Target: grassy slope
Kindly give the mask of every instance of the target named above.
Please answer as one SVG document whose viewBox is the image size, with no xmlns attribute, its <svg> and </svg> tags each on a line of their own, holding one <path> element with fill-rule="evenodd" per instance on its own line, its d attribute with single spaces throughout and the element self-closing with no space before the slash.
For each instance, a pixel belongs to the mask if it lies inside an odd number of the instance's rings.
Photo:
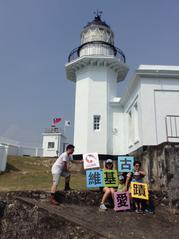
<svg viewBox="0 0 179 239">
<path fill-rule="evenodd" d="M 6 172 L 2 174 L 0 174 L 0 191 L 24 190 L 44 190 L 49 191 L 51 186 L 52 179 L 51 174 L 51 166 L 53 162 L 53 159 L 38 158 L 32 157 L 25 157 L 9 156 L 8 159 L 8 163 Z M 72 173 L 71 178 L 71 187 L 75 189 L 85 189 L 85 176 L 79 173 Z M 64 186 L 64 179 L 62 176 L 59 189 L 62 189 Z"/>
</svg>

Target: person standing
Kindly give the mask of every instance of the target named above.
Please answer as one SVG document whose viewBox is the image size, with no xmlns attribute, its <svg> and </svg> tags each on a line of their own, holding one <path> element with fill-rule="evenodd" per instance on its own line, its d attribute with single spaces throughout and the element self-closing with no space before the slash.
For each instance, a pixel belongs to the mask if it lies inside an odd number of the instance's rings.
<svg viewBox="0 0 179 239">
<path fill-rule="evenodd" d="M 65 177 L 65 186 L 64 191 L 71 190 L 71 189 L 69 185 L 70 183 L 70 179 L 69 164 L 71 160 L 73 160 L 72 154 L 73 154 L 75 146 L 71 144 L 70 144 L 66 147 L 66 151 L 59 156 L 53 165 L 51 170 L 53 179 L 53 183 L 51 189 L 51 191 L 50 202 L 55 205 L 58 205 L 58 203 L 55 198 L 55 194 L 57 190 L 57 187 L 59 183 L 60 179 L 61 176 Z"/>
<path fill-rule="evenodd" d="M 135 161 L 134 164 L 134 172 L 129 172 L 127 175 L 126 184 L 125 186 L 126 192 L 131 181 L 132 182 L 143 183 L 143 180 L 145 176 L 146 175 L 144 171 L 141 167 L 141 162 L 137 161 Z M 137 213 L 141 213 L 143 212 L 142 209 L 142 200 L 138 198 L 131 198 L 131 203 L 134 204 L 135 208 Z"/>
<path fill-rule="evenodd" d="M 144 176 L 145 178 L 145 173 L 143 169 L 141 167 L 141 162 L 137 161 L 135 161 L 134 164 L 134 172 L 129 172 L 126 177 L 125 189 L 127 189 L 124 191 L 127 191 L 130 183 L 131 181 L 136 182 L 141 182 L 142 184 L 143 180 Z"/>
</svg>

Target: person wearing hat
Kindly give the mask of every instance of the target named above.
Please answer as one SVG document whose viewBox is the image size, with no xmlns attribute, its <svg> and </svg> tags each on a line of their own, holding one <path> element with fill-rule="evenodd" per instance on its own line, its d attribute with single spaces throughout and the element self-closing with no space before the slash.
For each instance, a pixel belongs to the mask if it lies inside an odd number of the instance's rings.
<svg viewBox="0 0 179 239">
<path fill-rule="evenodd" d="M 107 210 L 107 206 L 106 208 L 105 203 L 110 196 L 112 196 L 112 200 L 114 197 L 114 193 L 116 190 L 115 188 L 109 187 L 104 187 L 103 190 L 104 193 L 100 204 L 100 210 L 103 211 Z M 105 168 L 103 169 L 108 170 L 112 170 L 113 168 L 113 163 L 112 159 L 107 159 L 105 162 Z"/>
</svg>

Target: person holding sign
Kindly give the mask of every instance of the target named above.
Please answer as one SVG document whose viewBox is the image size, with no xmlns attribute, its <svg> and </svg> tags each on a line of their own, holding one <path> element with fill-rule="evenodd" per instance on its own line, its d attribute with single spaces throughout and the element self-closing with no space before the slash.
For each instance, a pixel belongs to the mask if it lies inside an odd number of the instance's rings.
<svg viewBox="0 0 179 239">
<path fill-rule="evenodd" d="M 110 186 L 110 187 L 105 186 L 103 189 L 104 194 L 103 195 L 100 205 L 100 208 L 98 208 L 102 211 L 103 211 L 107 210 L 107 206 L 106 208 L 105 203 L 110 196 L 112 196 L 113 201 L 114 199 L 114 193 L 116 190 L 116 189 Z M 109 171 L 108 170 L 110 171 L 113 170 L 113 164 L 112 159 L 107 159 L 105 162 L 105 171 Z"/>
<path fill-rule="evenodd" d="M 126 184 L 125 182 L 126 189 L 125 187 L 126 191 L 127 191 L 129 184 L 131 181 L 136 182 L 143 182 L 143 178 L 145 177 L 145 173 L 143 169 L 141 169 L 141 162 L 137 161 L 135 161 L 134 164 L 134 172 L 129 172 L 126 177 Z M 136 171 L 137 173 L 136 175 L 135 173 Z M 135 174 L 135 178 L 134 175 L 134 173 Z"/>
<path fill-rule="evenodd" d="M 51 193 L 50 202 L 55 205 L 58 205 L 58 203 L 55 198 L 55 193 L 57 189 L 58 184 L 61 176 L 65 177 L 65 189 L 63 190 L 70 190 L 70 185 L 69 187 L 70 179 L 69 164 L 71 160 L 73 160 L 72 156 L 75 147 L 72 145 L 68 145 L 66 148 L 66 152 L 62 153 L 57 159 L 53 165 L 51 170 L 53 178 L 53 183 L 51 189 Z"/>
<path fill-rule="evenodd" d="M 135 161 L 134 164 L 134 172 L 130 172 L 127 174 L 126 185 L 126 189 L 128 186 L 129 181 L 133 182 L 142 183 L 143 181 L 144 176 L 145 178 L 145 174 L 144 170 L 141 169 L 141 162 L 137 161 Z M 133 198 L 132 201 L 134 202 L 137 214 L 138 213 L 142 213 L 142 200 L 138 198 Z"/>
</svg>

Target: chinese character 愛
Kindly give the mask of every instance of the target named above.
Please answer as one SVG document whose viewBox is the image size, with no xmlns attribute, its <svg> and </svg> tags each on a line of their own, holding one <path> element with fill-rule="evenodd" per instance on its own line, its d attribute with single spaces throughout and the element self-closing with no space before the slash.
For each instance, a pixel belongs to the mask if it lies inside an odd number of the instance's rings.
<svg viewBox="0 0 179 239">
<path fill-rule="evenodd" d="M 115 192 L 114 195 L 114 206 L 115 204 L 114 210 L 117 211 L 126 210 L 130 209 L 130 205 L 129 192 Z"/>
</svg>

